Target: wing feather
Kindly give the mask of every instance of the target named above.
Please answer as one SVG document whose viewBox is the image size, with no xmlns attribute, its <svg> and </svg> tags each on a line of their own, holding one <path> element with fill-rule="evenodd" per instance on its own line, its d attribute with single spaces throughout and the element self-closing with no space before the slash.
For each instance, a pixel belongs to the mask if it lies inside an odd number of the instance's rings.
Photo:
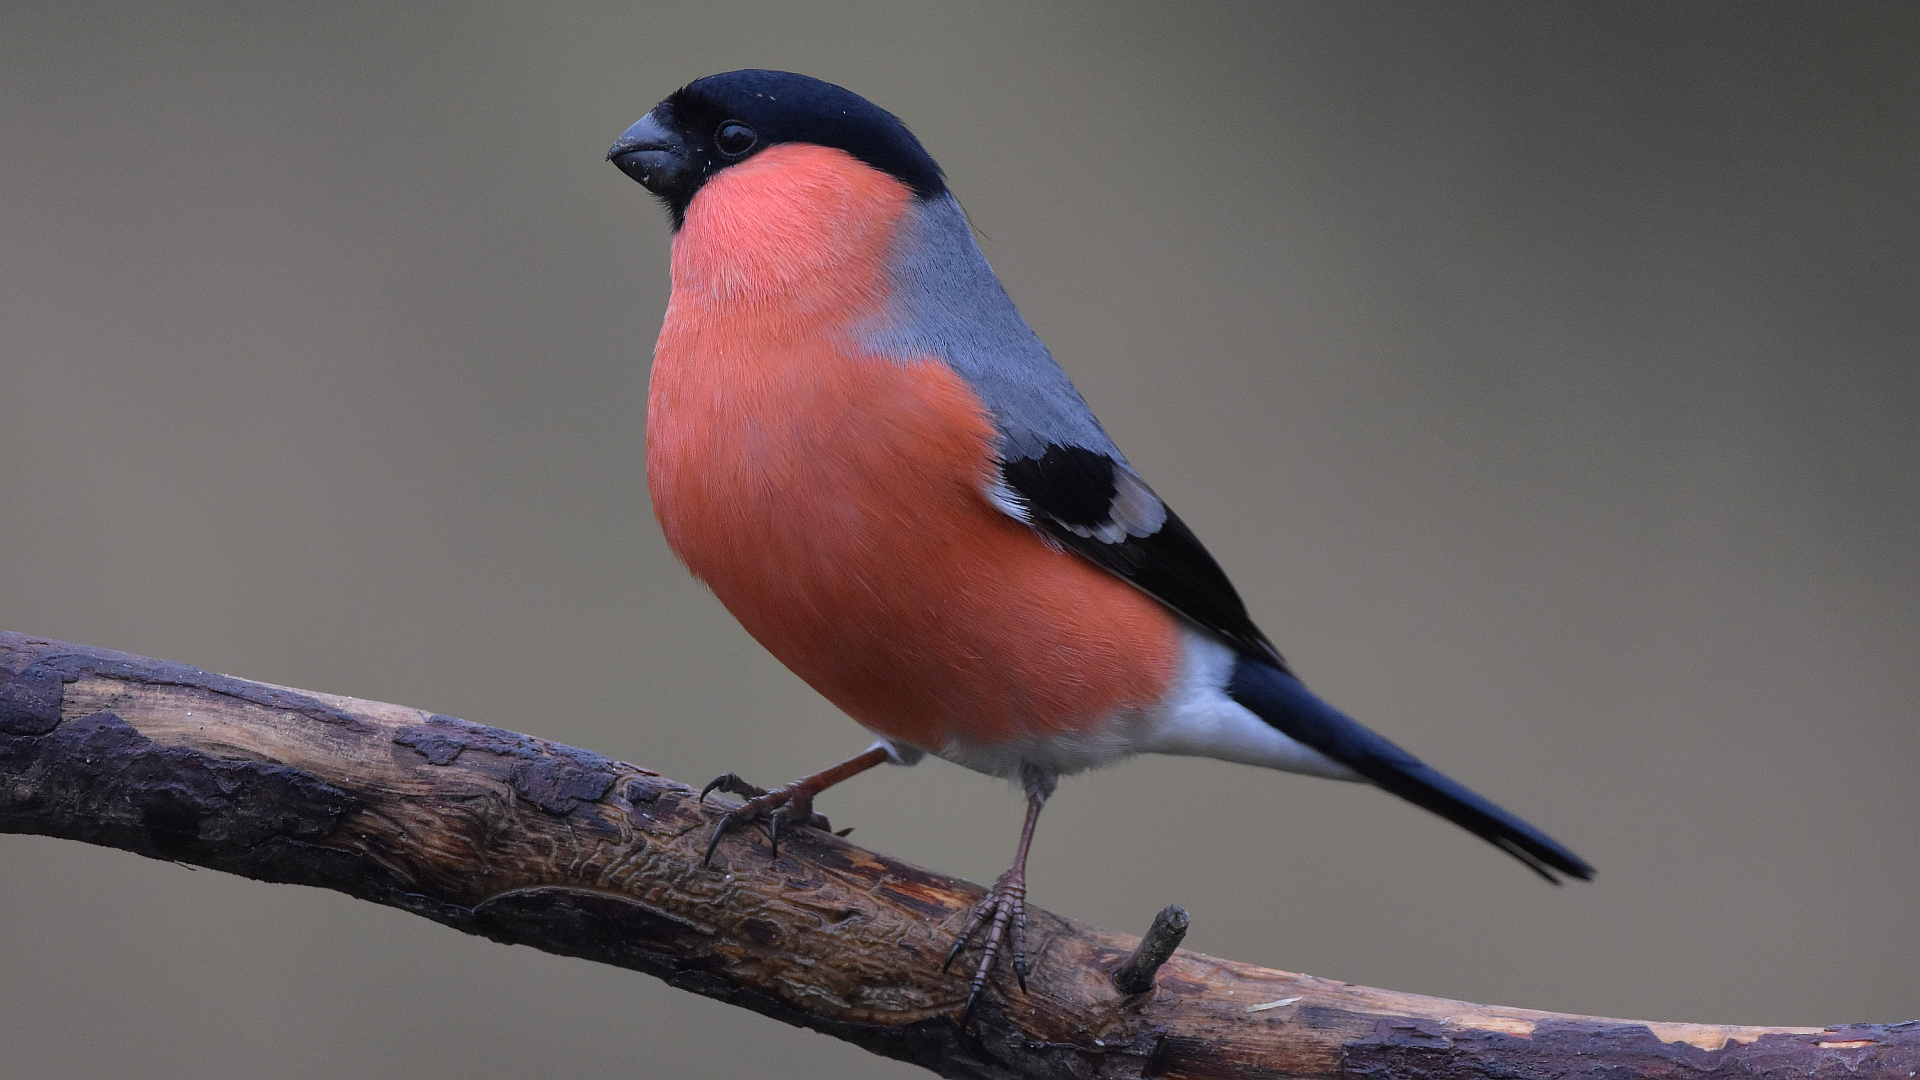
<svg viewBox="0 0 1920 1080">
<path fill-rule="evenodd" d="M 1273 644 L 1252 621 L 1241 598 L 1219 565 L 1180 518 L 1122 463 L 1105 454 L 1084 447 L 1053 444 L 1037 456 L 1004 460 L 1001 472 L 1006 487 L 1016 496 L 1029 524 L 1064 547 L 1134 585 L 1191 623 L 1245 652 L 1285 671 L 1289 668 Z"/>
</svg>

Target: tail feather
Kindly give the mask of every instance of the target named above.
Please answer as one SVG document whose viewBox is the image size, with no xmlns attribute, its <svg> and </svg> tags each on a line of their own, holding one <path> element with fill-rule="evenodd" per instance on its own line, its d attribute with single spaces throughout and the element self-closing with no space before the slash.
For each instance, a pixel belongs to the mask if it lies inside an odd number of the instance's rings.
<svg viewBox="0 0 1920 1080">
<path fill-rule="evenodd" d="M 1550 882 L 1559 883 L 1554 871 L 1583 880 L 1592 880 L 1594 868 L 1537 829 L 1413 757 L 1399 747 L 1350 718 L 1308 690 L 1297 678 L 1264 662 L 1243 656 L 1237 660 L 1227 692 L 1235 701 L 1293 739 L 1315 749 L 1350 768 L 1378 786 L 1459 825 L 1513 856 Z"/>
</svg>

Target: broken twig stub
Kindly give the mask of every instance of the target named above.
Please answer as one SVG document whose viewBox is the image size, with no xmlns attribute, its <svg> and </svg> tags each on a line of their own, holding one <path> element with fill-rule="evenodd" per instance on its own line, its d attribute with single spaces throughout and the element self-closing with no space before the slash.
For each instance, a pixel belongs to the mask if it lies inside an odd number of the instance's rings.
<svg viewBox="0 0 1920 1080">
<path fill-rule="evenodd" d="M 1178 905 L 1169 905 L 1156 915 L 1148 931 L 1130 957 L 1112 975 L 1113 984 L 1124 993 L 1131 995 L 1143 994 L 1153 989 L 1158 971 L 1173 955 L 1184 938 L 1190 924 L 1188 913 Z"/>
</svg>

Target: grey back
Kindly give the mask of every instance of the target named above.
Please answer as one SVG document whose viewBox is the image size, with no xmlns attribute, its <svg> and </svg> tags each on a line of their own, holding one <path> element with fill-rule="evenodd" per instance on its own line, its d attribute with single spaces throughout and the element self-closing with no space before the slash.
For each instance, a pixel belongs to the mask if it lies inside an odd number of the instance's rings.
<svg viewBox="0 0 1920 1080">
<path fill-rule="evenodd" d="M 1038 458 L 1049 444 L 1082 447 L 1125 461 L 1074 386 L 1015 307 L 975 241 L 963 211 L 951 194 L 943 193 L 930 199 L 914 199 L 893 250 L 894 298 L 886 311 L 862 331 L 865 345 L 880 355 L 906 360 L 930 355 L 945 361 L 973 387 L 990 410 L 1001 435 L 1003 459 Z"/>
</svg>

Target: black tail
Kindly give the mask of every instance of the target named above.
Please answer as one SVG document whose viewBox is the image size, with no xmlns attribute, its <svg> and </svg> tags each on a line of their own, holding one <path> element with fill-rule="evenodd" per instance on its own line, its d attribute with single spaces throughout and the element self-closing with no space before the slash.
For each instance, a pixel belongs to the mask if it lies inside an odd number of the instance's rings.
<svg viewBox="0 0 1920 1080">
<path fill-rule="evenodd" d="M 1290 737 L 1345 765 L 1382 788 L 1459 825 L 1510 854 L 1550 882 L 1559 883 L 1553 871 L 1590 881 L 1594 868 L 1542 832 L 1452 780 L 1345 715 L 1307 689 L 1297 678 L 1258 660 L 1243 656 L 1237 661 L 1227 692 L 1235 701 Z"/>
</svg>

